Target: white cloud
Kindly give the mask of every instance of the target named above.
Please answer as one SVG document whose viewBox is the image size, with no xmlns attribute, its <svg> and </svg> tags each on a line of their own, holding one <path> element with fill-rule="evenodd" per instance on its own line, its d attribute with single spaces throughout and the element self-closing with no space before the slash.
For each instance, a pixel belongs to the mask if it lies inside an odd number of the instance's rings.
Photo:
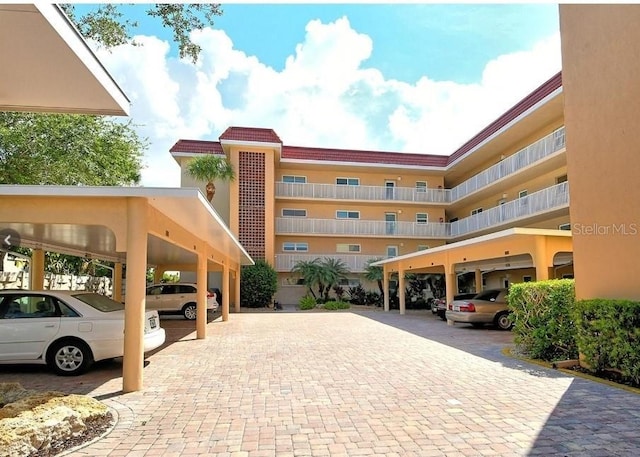
<svg viewBox="0 0 640 457">
<path fill-rule="evenodd" d="M 193 38 L 203 49 L 199 62 L 195 64 L 168 57 L 169 45 L 153 37 L 137 37 L 143 47 L 122 46 L 109 52 L 100 51 L 99 57 L 132 100 L 131 116 L 142 136 L 149 137 L 151 145 L 146 158 L 147 167 L 143 172 L 143 184 L 149 186 L 179 186 L 179 170 L 168 152 L 177 139 L 216 139 L 229 125 L 273 128 L 286 145 L 383 150 L 420 153 L 449 154 L 560 69 L 560 41 L 559 33 L 539 43 L 531 49 L 501 56 L 487 63 L 481 81 L 476 84 L 462 84 L 446 81 L 433 81 L 426 75 L 414 84 L 385 79 L 378 70 L 362 68 L 375 45 L 369 37 L 354 31 L 346 17 L 327 24 L 314 20 L 308 23 L 304 40 L 287 59 L 283 71 L 276 71 L 236 48 L 224 31 L 207 29 L 193 34 Z"/>
</svg>

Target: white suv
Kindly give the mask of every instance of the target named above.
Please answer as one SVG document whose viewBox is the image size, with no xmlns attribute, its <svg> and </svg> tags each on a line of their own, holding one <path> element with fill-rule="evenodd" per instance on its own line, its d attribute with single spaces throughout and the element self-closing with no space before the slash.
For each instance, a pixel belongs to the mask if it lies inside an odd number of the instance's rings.
<svg viewBox="0 0 640 457">
<path fill-rule="evenodd" d="M 196 319 L 197 288 L 196 284 L 190 283 L 164 283 L 147 286 L 146 295 L 146 309 L 151 310 L 156 310 L 160 312 L 178 312 L 183 314 L 186 319 L 192 320 Z M 207 291 L 207 309 L 216 311 L 219 306 L 214 292 Z"/>
</svg>

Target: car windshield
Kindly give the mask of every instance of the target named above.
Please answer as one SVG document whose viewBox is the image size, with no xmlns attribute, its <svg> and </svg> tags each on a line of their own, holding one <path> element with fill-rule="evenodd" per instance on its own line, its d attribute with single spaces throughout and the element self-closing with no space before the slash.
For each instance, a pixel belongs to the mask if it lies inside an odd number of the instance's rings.
<svg viewBox="0 0 640 457">
<path fill-rule="evenodd" d="M 73 297 L 102 312 L 110 312 L 122 310 L 124 309 L 124 305 L 109 298 L 103 295 L 98 294 L 94 293 L 85 293 L 81 294 L 74 294 Z"/>
</svg>

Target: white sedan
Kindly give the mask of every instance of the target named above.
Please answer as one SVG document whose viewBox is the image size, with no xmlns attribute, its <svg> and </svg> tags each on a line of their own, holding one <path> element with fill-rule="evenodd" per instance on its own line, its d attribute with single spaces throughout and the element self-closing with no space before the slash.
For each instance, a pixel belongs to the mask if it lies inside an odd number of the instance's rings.
<svg viewBox="0 0 640 457">
<path fill-rule="evenodd" d="M 59 375 L 77 375 L 83 373 L 96 361 L 123 356 L 124 347 L 124 305 L 102 295 L 81 291 L 45 291 L 5 290 L 0 292 L 0 364 L 46 364 Z M 150 351 L 162 345 L 165 341 L 165 331 L 160 326 L 157 311 L 146 311 L 144 327 L 144 352 Z"/>
</svg>

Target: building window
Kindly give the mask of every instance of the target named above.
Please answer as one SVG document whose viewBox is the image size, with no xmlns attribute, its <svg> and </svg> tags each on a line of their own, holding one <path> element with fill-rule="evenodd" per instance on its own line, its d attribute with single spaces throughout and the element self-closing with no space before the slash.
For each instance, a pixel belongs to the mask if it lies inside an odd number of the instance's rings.
<svg viewBox="0 0 640 457">
<path fill-rule="evenodd" d="M 555 178 L 556 184 L 560 184 L 568 181 L 566 173 L 565 175 L 560 176 Z"/>
<path fill-rule="evenodd" d="M 341 278 L 338 283 L 340 286 L 347 287 L 356 287 L 360 285 L 360 280 L 357 278 Z"/>
<path fill-rule="evenodd" d="M 524 275 L 526 276 L 523 276 L 523 282 L 531 282 L 532 280 L 532 276 L 528 275 Z"/>
<path fill-rule="evenodd" d="M 501 198 L 501 199 L 497 201 L 497 205 L 500 206 L 505 204 L 507 200 L 505 199 L 507 198 Z"/>
<path fill-rule="evenodd" d="M 386 247 L 386 253 L 387 257 L 396 257 L 398 254 L 398 247 L 396 246 L 391 246 L 391 245 Z"/>
<path fill-rule="evenodd" d="M 282 178 L 282 182 L 287 183 L 306 183 L 306 177 L 304 176 L 284 175 Z"/>
<path fill-rule="evenodd" d="M 560 224 L 558 227 L 559 230 L 565 230 L 570 231 L 571 229 L 571 224 L 569 223 L 563 223 L 565 224 Z"/>
<path fill-rule="evenodd" d="M 307 213 L 306 209 L 282 209 L 282 216 L 285 217 L 306 217 Z"/>
<path fill-rule="evenodd" d="M 359 186 L 360 182 L 359 178 L 345 178 L 340 177 L 336 178 L 336 184 L 339 185 Z"/>
<path fill-rule="evenodd" d="M 416 223 L 420 224 L 424 224 L 428 223 L 428 214 L 426 213 L 416 213 Z"/>
<path fill-rule="evenodd" d="M 473 209 L 471 212 L 471 215 L 475 215 L 481 213 L 483 210 L 484 209 L 480 207 L 480 208 Z"/>
<path fill-rule="evenodd" d="M 523 198 L 527 196 L 528 195 L 528 191 L 526 190 L 520 190 L 518 194 L 518 198 Z"/>
<path fill-rule="evenodd" d="M 562 277 L 562 279 L 574 279 L 574 275 L 572 274 L 563 274 Z"/>
<path fill-rule="evenodd" d="M 460 219 L 457 217 L 453 217 L 455 218 L 452 218 L 448 221 L 451 223 L 456 222 Z"/>
<path fill-rule="evenodd" d="M 417 248 L 418 251 L 426 250 L 430 248 L 429 247 L 428 245 L 418 245 Z"/>
<path fill-rule="evenodd" d="M 337 244 L 336 247 L 336 252 L 341 253 L 357 253 L 361 252 L 361 245 L 357 244 Z"/>
<path fill-rule="evenodd" d="M 283 245 L 283 251 L 286 252 L 308 252 L 308 243 L 304 242 L 284 242 Z"/>
<path fill-rule="evenodd" d="M 336 218 L 339 219 L 359 219 L 360 215 L 359 211 L 338 210 L 337 212 L 336 210 Z"/>
<path fill-rule="evenodd" d="M 427 190 L 427 182 L 425 181 L 416 181 L 415 187 L 417 192 L 425 193 Z"/>
</svg>

